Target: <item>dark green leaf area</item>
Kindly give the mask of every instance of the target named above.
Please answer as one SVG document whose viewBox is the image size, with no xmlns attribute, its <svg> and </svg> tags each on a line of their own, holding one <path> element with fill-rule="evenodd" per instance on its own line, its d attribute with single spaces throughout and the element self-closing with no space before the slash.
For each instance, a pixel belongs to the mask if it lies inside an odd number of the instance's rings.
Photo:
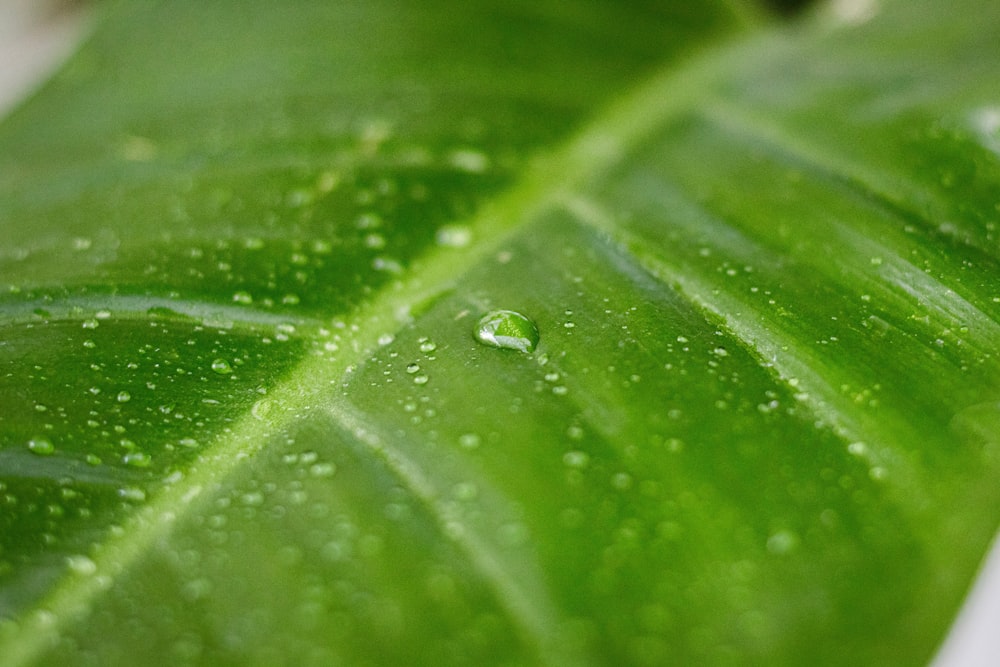
<svg viewBox="0 0 1000 667">
<path fill-rule="evenodd" d="M 78 558 L 85 558 L 110 525 L 128 515 L 161 485 L 178 482 L 207 445 L 233 421 L 232 405 L 248 411 L 289 364 L 301 356 L 303 346 L 281 331 L 257 334 L 155 318 L 150 321 L 117 319 L 100 311 L 95 317 L 81 321 L 48 321 L 44 319 L 4 327 L 0 355 L 0 427 L 0 471 L 0 615 L 8 615 L 39 595 Z M 36 571 L 28 567 L 46 563 Z"/>
<path fill-rule="evenodd" d="M 196 316 L 211 311 L 224 318 L 269 321 L 282 314 L 294 322 L 347 311 L 407 270 L 412 260 L 434 245 L 463 245 L 471 241 L 467 230 L 453 221 L 467 217 L 477 204 L 481 192 L 495 186 L 500 176 L 475 172 L 490 169 L 476 160 L 486 159 L 471 150 L 454 159 L 470 161 L 464 167 L 446 164 L 387 168 L 380 171 L 324 169 L 307 177 L 283 173 L 219 174 L 182 198 L 158 185 L 143 185 L 126 194 L 127 205 L 116 205 L 105 217 L 118 223 L 88 232 L 83 225 L 74 225 L 79 235 L 55 240 L 44 236 L 26 241 L 25 246 L 8 248 L 3 263 L 9 284 L 3 298 L 11 309 L 40 307 L 61 313 L 76 306 L 98 307 L 114 300 L 116 308 L 139 307 L 154 300 L 161 307 Z M 180 230 L 140 211 L 168 207 Z M 71 222 L 78 213 L 60 210 L 46 214 Z M 251 192 L 245 199 L 233 193 Z"/>
<path fill-rule="evenodd" d="M 446 528 L 435 506 L 414 494 L 411 482 L 397 475 L 398 461 L 388 461 L 334 419 L 319 413 L 271 443 L 264 454 L 199 503 L 162 549 L 147 554 L 81 625 L 62 635 L 58 648 L 47 658 L 53 664 L 70 657 L 95 664 L 138 659 L 159 663 L 166 659 L 200 663 L 236 663 L 259 660 L 305 664 L 488 664 L 499 660 L 511 664 L 525 664 L 514 632 L 488 583 L 481 580 L 459 546 L 442 538 L 442 530 L 462 531 L 461 524 Z"/>
<path fill-rule="evenodd" d="M 722 2 L 702 3 L 696 10 L 591 2 L 562 7 L 476 2 L 446 8 L 437 2 L 404 7 L 388 2 L 308 5 L 278 9 L 266 2 L 242 2 L 237 9 L 194 2 L 140 4 L 113 12 L 91 43 L 27 110 L 6 121 L 0 135 L 0 189 L 17 195 L 2 198 L 0 215 L 30 217 L 30 224 L 12 225 L 5 233 L 20 246 L 71 229 L 79 236 L 92 236 L 111 221 L 121 235 L 133 230 L 142 238 L 168 227 L 173 231 L 203 227 L 206 221 L 176 216 L 204 199 L 190 187 L 212 181 L 217 168 L 234 169 L 252 179 L 260 167 L 315 171 L 395 162 L 434 168 L 432 160 L 470 167 L 503 166 L 563 137 L 601 102 L 616 94 L 623 79 L 635 80 L 668 58 L 682 54 L 708 35 L 731 31 L 735 23 Z M 223 184 L 215 199 L 244 202 L 267 182 Z M 156 196 L 132 196 L 145 183 L 161 189 Z M 250 221 L 241 215 L 239 225 L 259 221 L 260 210 L 253 206 Z M 39 207 L 62 214 L 39 215 Z"/>
</svg>

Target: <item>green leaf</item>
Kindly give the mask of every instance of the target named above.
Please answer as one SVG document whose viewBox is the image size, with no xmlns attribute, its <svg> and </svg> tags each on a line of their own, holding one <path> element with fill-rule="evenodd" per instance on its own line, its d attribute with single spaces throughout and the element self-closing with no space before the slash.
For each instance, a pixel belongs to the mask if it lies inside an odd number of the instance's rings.
<svg viewBox="0 0 1000 667">
<path fill-rule="evenodd" d="M 1000 521 L 1000 262 L 995 231 L 1000 199 L 1000 104 L 995 89 L 997 4 L 985 0 L 834 2 L 786 26 L 741 3 L 485 2 L 175 2 L 116 3 L 69 66 L 0 126 L 0 649 L 3 664 L 922 664 L 934 654 Z"/>
</svg>

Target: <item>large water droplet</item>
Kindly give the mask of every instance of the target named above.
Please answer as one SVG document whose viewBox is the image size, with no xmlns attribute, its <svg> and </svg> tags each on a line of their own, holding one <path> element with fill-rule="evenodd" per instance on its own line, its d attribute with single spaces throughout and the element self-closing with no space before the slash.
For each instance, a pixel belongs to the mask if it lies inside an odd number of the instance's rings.
<svg viewBox="0 0 1000 667">
<path fill-rule="evenodd" d="M 540 337 L 537 327 L 529 318 L 517 312 L 508 310 L 496 310 L 487 314 L 478 321 L 474 333 L 476 340 L 482 344 L 503 349 L 510 349 L 522 352 L 532 352 L 537 345 Z"/>
<path fill-rule="evenodd" d="M 233 370 L 230 364 L 226 359 L 218 358 L 212 361 L 211 367 L 214 372 L 221 375 L 226 375 L 231 374 Z"/>
</svg>

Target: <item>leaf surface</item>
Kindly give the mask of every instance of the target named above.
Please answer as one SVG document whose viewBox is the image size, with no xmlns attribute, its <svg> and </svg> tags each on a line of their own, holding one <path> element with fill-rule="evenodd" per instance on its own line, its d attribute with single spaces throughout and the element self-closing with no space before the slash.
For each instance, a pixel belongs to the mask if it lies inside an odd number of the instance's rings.
<svg viewBox="0 0 1000 667">
<path fill-rule="evenodd" d="M 1000 107 L 993 88 L 998 55 L 992 41 L 1000 10 L 987 1 L 833 4 L 790 26 L 772 26 L 739 4 L 455 3 L 435 0 L 403 9 L 392 3 L 139 3 L 117 6 L 70 65 L 0 128 L 0 274 L 2 278 L 0 457 L 0 652 L 10 664 L 219 663 L 272 664 L 922 664 L 934 653 L 1000 520 L 997 204 L 1000 199 Z M 484 346 L 472 335 L 480 316 L 502 308 L 530 317 L 541 338 L 530 353 Z"/>
</svg>

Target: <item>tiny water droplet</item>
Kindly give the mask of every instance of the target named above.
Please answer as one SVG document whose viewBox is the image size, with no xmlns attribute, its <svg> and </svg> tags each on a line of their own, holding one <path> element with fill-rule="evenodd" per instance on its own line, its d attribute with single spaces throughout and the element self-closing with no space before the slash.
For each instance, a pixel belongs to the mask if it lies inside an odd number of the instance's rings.
<svg viewBox="0 0 1000 667">
<path fill-rule="evenodd" d="M 55 450 L 54 446 L 49 440 L 42 438 L 36 438 L 28 441 L 27 445 L 28 449 L 34 454 L 42 456 L 47 456 L 53 454 Z"/>
<path fill-rule="evenodd" d="M 471 230 L 467 226 L 459 225 L 444 225 L 438 229 L 435 235 L 435 240 L 438 245 L 443 247 L 460 248 L 468 246 L 472 238 Z"/>
<path fill-rule="evenodd" d="M 133 502 L 142 502 L 146 500 L 146 494 L 142 489 L 135 487 L 123 487 L 118 490 L 119 497 L 125 500 Z"/>
<path fill-rule="evenodd" d="M 433 352 L 437 349 L 437 345 L 433 341 L 427 340 L 422 340 L 419 347 L 420 351 L 425 353 L 429 353 Z"/>
<path fill-rule="evenodd" d="M 376 233 L 370 233 L 364 237 L 364 245 L 369 248 L 374 249 L 381 249 L 386 246 L 387 242 L 383 235 Z"/>
<path fill-rule="evenodd" d="M 631 475 L 625 472 L 620 472 L 613 475 L 611 479 L 611 483 L 614 488 L 620 491 L 628 490 L 632 486 L 633 480 Z"/>
<path fill-rule="evenodd" d="M 417 373 L 420 369 L 420 365 L 415 363 L 409 363 L 406 368 L 406 373 L 411 374 Z"/>
<path fill-rule="evenodd" d="M 122 457 L 122 462 L 131 467 L 145 468 L 150 466 L 152 462 L 151 456 L 143 452 L 134 451 L 126 454 Z"/>
<path fill-rule="evenodd" d="M 790 553 L 798 547 L 800 540 L 797 534 L 789 530 L 780 530 L 769 536 L 766 543 L 766 547 L 769 552 L 776 555 L 784 555 Z"/>
<path fill-rule="evenodd" d="M 211 369 L 216 373 L 222 375 L 227 375 L 232 374 L 233 370 L 229 362 L 221 358 L 216 358 L 211 365 Z"/>
<path fill-rule="evenodd" d="M 235 302 L 241 304 L 248 305 L 253 303 L 253 299 L 252 295 L 248 292 L 244 291 L 238 291 L 233 294 L 232 299 Z"/>
<path fill-rule="evenodd" d="M 480 445 L 481 437 L 474 433 L 467 433 L 459 436 L 459 443 L 463 448 L 470 449 L 475 449 Z"/>
<path fill-rule="evenodd" d="M 415 376 L 413 380 L 415 384 L 420 385 L 425 385 L 429 380 L 429 376 L 422 374 Z"/>
<path fill-rule="evenodd" d="M 84 555 L 72 555 L 67 557 L 66 561 L 70 570 L 79 575 L 84 576 L 90 576 L 97 572 L 97 564 L 91 559 Z"/>
<path fill-rule="evenodd" d="M 125 391 L 120 391 L 116 398 L 118 402 L 123 403 L 127 402 L 131 400 L 131 396 L 129 392 Z"/>
<path fill-rule="evenodd" d="M 449 161 L 453 167 L 466 172 L 473 173 L 483 173 L 489 168 L 490 164 L 489 157 L 482 152 L 471 149 L 458 149 L 453 151 L 449 156 Z"/>
<path fill-rule="evenodd" d="M 487 314 L 478 321 L 474 333 L 476 340 L 485 345 L 498 348 L 515 350 L 527 353 L 532 352 L 538 344 L 540 336 L 536 325 L 524 315 L 511 310 L 496 310 Z"/>
<path fill-rule="evenodd" d="M 333 476 L 336 472 L 336 465 L 332 462 L 323 462 L 321 463 L 316 463 L 310 466 L 309 472 L 312 477 L 319 478 L 328 478 Z"/>
</svg>

